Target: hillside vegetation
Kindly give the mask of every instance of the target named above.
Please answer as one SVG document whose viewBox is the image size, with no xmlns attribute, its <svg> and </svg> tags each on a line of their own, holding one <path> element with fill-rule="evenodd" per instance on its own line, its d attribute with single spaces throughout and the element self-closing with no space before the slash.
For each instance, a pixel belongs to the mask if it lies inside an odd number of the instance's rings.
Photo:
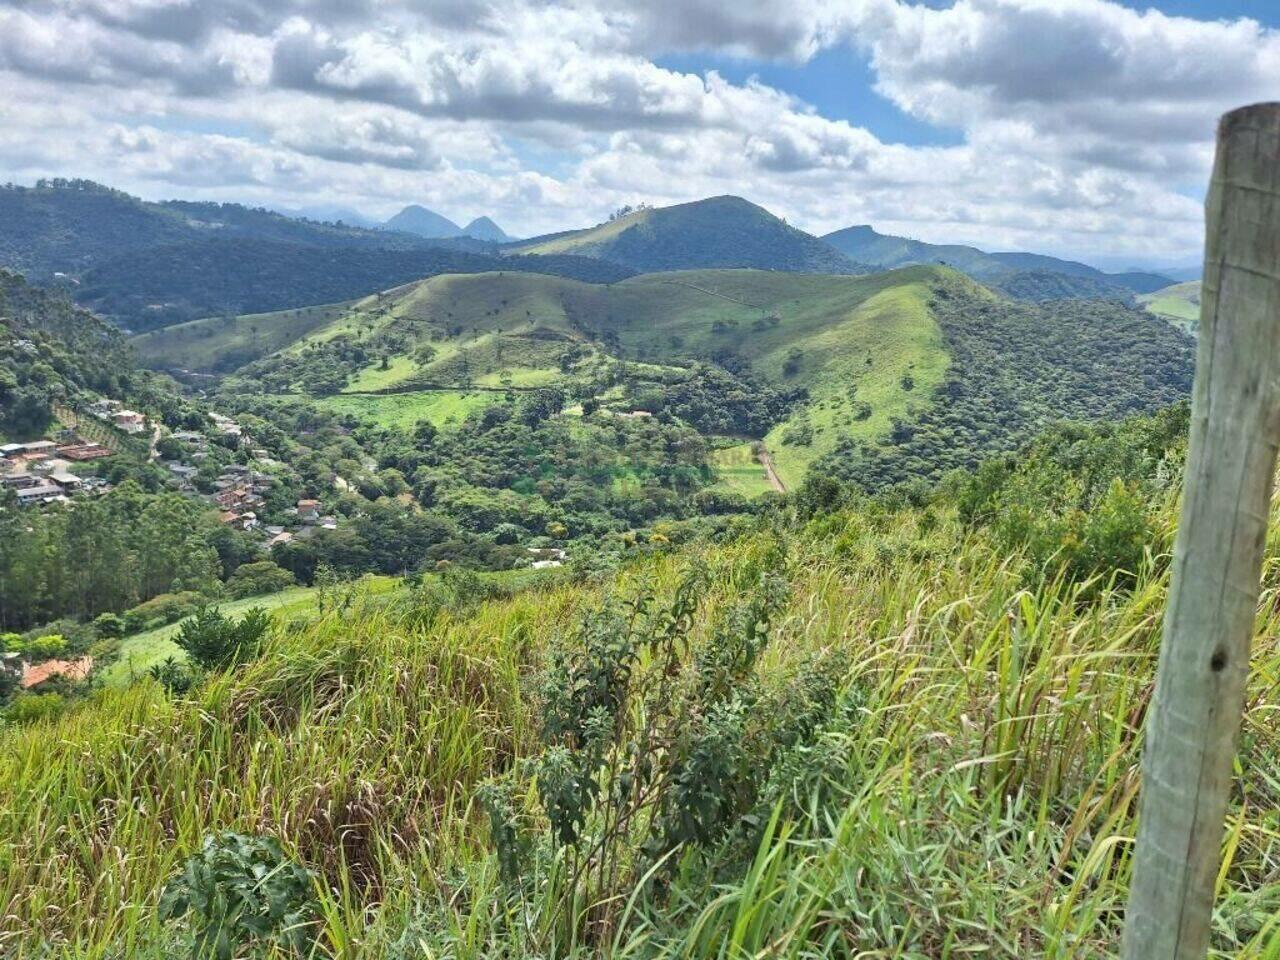
<svg viewBox="0 0 1280 960">
<path fill-rule="evenodd" d="M 635 272 L 619 265 L 568 256 L 539 258 L 534 264 L 521 257 L 498 258 L 493 245 L 478 241 L 436 240 L 388 230 L 374 230 L 288 217 L 271 211 L 238 205 L 173 201 L 153 204 L 87 180 L 52 180 L 31 188 L 9 186 L 0 190 L 0 266 L 20 271 L 36 282 L 61 284 L 78 303 L 131 330 L 143 331 L 197 318 L 279 310 L 350 299 L 433 274 L 501 269 L 559 274 L 591 282 L 612 282 Z"/>
<path fill-rule="evenodd" d="M 280 840 L 280 868 L 314 871 L 291 895 L 288 932 L 278 913 L 227 931 L 243 949 L 275 939 L 316 957 L 902 957 L 1097 958 L 1115 956 L 1130 870 L 1141 726 L 1154 672 L 1186 418 L 1185 408 L 1148 422 L 1058 432 L 1008 462 L 993 464 L 925 508 L 856 501 L 826 513 L 810 489 L 789 509 L 725 541 L 635 556 L 616 577 L 538 587 L 508 596 L 425 587 L 385 604 L 353 600 L 270 638 L 260 655 L 173 697 L 152 680 L 103 692 L 60 720 L 0 733 L 0 943 L 11 953 L 162 958 L 190 949 L 200 912 L 165 922 L 160 892 L 214 831 L 236 831 L 243 840 L 214 840 L 221 871 L 191 890 L 211 894 L 250 868 L 233 852 L 261 836 Z M 1269 957 L 1280 947 L 1274 916 L 1280 893 L 1271 868 L 1280 809 L 1274 712 L 1246 711 L 1214 924 L 1213 957 Z M 1262 598 L 1249 702 L 1263 702 L 1280 665 L 1278 607 L 1269 587 Z"/>
<path fill-rule="evenodd" d="M 662 208 L 643 208 L 628 212 L 595 227 L 517 243 L 505 249 L 524 254 L 574 254 L 618 263 L 642 272 L 715 268 L 753 268 L 799 272 L 845 274 L 866 272 L 866 268 L 855 263 L 824 242 L 789 225 L 766 210 L 739 197 L 723 196 Z"/>
<path fill-rule="evenodd" d="M 552 277 L 511 273 L 436 277 L 347 305 L 178 326 L 134 340 L 146 363 L 224 373 L 261 354 L 227 383 L 228 392 L 308 395 L 323 405 L 381 425 L 410 429 L 415 418 L 441 425 L 514 391 L 553 387 L 584 404 L 684 419 L 704 434 L 764 439 L 783 484 L 795 487 L 813 464 L 871 488 L 944 473 L 1017 445 L 1056 418 L 1113 418 L 1156 408 L 1188 395 L 1192 364 L 1191 341 L 1176 330 L 1116 303 L 1060 302 L 1040 306 L 1003 300 L 948 268 L 919 266 L 862 277 L 725 270 L 646 274 L 611 285 L 589 285 Z"/>
<path fill-rule="evenodd" d="M 1201 308 L 1201 281 L 1196 280 L 1170 285 L 1152 293 L 1139 297 L 1139 301 L 1148 311 L 1180 328 L 1194 334 L 1198 330 Z"/>
</svg>

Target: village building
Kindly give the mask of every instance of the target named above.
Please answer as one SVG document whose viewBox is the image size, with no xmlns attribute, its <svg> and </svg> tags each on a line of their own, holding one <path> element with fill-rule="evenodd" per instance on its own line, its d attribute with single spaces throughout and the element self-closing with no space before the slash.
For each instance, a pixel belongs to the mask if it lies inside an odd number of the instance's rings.
<svg viewBox="0 0 1280 960">
<path fill-rule="evenodd" d="M 88 655 L 74 660 L 50 660 L 35 664 L 25 664 L 20 684 L 23 689 L 28 690 L 56 677 L 62 677 L 77 683 L 88 678 L 95 660 Z"/>
<path fill-rule="evenodd" d="M 144 415 L 138 412 L 130 410 L 120 410 L 111 415 L 111 420 L 118 429 L 130 434 L 140 433 L 146 429 L 146 419 Z"/>
</svg>

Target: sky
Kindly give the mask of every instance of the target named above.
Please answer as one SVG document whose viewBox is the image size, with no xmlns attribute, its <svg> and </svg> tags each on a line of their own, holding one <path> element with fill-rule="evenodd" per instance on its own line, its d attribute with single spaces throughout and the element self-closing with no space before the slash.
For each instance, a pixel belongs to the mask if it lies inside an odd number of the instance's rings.
<svg viewBox="0 0 1280 960">
<path fill-rule="evenodd" d="M 524 236 L 593 224 L 623 204 L 663 205 L 723 194 L 742 195 L 816 234 L 856 224 L 936 242 L 965 242 L 991 249 L 1030 249 L 1114 266 L 1194 263 L 1202 246 L 1203 202 L 1217 116 L 1234 106 L 1280 97 L 1280 1 L 1264 0 L 717 0 L 0 0 L 0 180 L 24 184 L 44 176 L 88 177 L 145 197 L 233 201 L 284 209 L 346 207 L 382 219 L 418 202 L 461 223 L 488 214 L 512 234 Z"/>
</svg>

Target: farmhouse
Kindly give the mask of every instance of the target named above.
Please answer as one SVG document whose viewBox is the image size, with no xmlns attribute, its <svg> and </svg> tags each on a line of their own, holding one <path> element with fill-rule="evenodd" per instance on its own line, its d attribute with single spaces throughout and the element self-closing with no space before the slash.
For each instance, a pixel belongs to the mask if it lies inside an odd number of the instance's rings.
<svg viewBox="0 0 1280 960">
<path fill-rule="evenodd" d="M 23 689 L 30 689 L 55 677 L 62 677 L 77 682 L 85 680 L 92 670 L 94 659 L 88 655 L 71 661 L 59 660 L 51 660 L 36 664 L 25 664 L 20 684 Z"/>
<path fill-rule="evenodd" d="M 112 415 L 112 421 L 117 428 L 127 433 L 134 434 L 142 432 L 146 427 L 146 419 L 143 414 L 130 410 L 120 410 Z"/>
</svg>

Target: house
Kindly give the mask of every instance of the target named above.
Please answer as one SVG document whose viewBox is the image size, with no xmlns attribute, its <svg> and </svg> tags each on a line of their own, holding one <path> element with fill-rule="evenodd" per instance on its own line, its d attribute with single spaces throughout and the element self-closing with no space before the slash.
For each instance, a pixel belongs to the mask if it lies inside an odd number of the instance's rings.
<svg viewBox="0 0 1280 960">
<path fill-rule="evenodd" d="M 25 471 L 17 471 L 4 475 L 0 475 L 0 487 L 19 489 L 29 488 L 40 484 L 40 479 Z"/>
<path fill-rule="evenodd" d="M 23 505 L 51 501 L 58 499 L 66 499 L 62 488 L 53 484 L 42 483 L 37 485 L 17 489 L 18 502 Z"/>
<path fill-rule="evenodd" d="M 0 458 L 8 459 L 15 457 L 24 451 L 25 445 L 18 443 L 7 443 L 0 446 Z"/>
<path fill-rule="evenodd" d="M 51 482 L 62 488 L 64 492 L 72 492 L 81 488 L 82 484 L 82 478 L 69 472 L 64 468 L 58 468 L 49 473 L 48 478 Z"/>
<path fill-rule="evenodd" d="M 320 520 L 320 516 L 319 512 L 320 506 L 320 501 L 312 499 L 304 499 L 297 502 L 297 515 L 300 521 L 307 523 L 314 523 Z"/>
<path fill-rule="evenodd" d="M 171 473 L 183 480 L 191 480 L 198 474 L 199 468 L 191 465 L 187 465 L 176 461 L 168 463 L 168 468 Z"/>
<path fill-rule="evenodd" d="M 204 439 L 203 435 L 194 431 L 176 431 L 172 433 L 173 439 L 183 442 L 196 443 L 202 442 Z"/>
<path fill-rule="evenodd" d="M 51 440 L 40 440 L 23 444 L 23 449 L 26 454 L 35 454 L 50 455 L 56 450 L 57 444 Z"/>
<path fill-rule="evenodd" d="M 338 519 L 334 516 L 325 516 L 320 518 L 319 519 L 319 525 L 322 529 L 329 530 L 335 530 L 338 525 Z"/>
<path fill-rule="evenodd" d="M 130 410 L 121 410 L 114 413 L 111 418 L 115 426 L 119 429 L 130 434 L 140 433 L 146 429 L 146 419 L 143 414 Z"/>
<path fill-rule="evenodd" d="M 273 547 L 280 544 L 284 544 L 293 540 L 294 534 L 288 531 L 283 531 L 272 536 L 268 543 L 268 547 Z"/>
<path fill-rule="evenodd" d="M 84 461 L 112 456 L 111 450 L 97 443 L 86 443 L 84 444 L 73 444 L 61 446 L 57 450 L 58 455 L 68 460 L 77 461 Z"/>
<path fill-rule="evenodd" d="M 85 680 L 92 670 L 94 659 L 88 655 L 71 661 L 59 660 L 51 660 L 32 665 L 25 665 L 20 685 L 24 689 L 30 689 L 55 677 L 64 677 L 69 680 L 77 682 Z"/>
</svg>

